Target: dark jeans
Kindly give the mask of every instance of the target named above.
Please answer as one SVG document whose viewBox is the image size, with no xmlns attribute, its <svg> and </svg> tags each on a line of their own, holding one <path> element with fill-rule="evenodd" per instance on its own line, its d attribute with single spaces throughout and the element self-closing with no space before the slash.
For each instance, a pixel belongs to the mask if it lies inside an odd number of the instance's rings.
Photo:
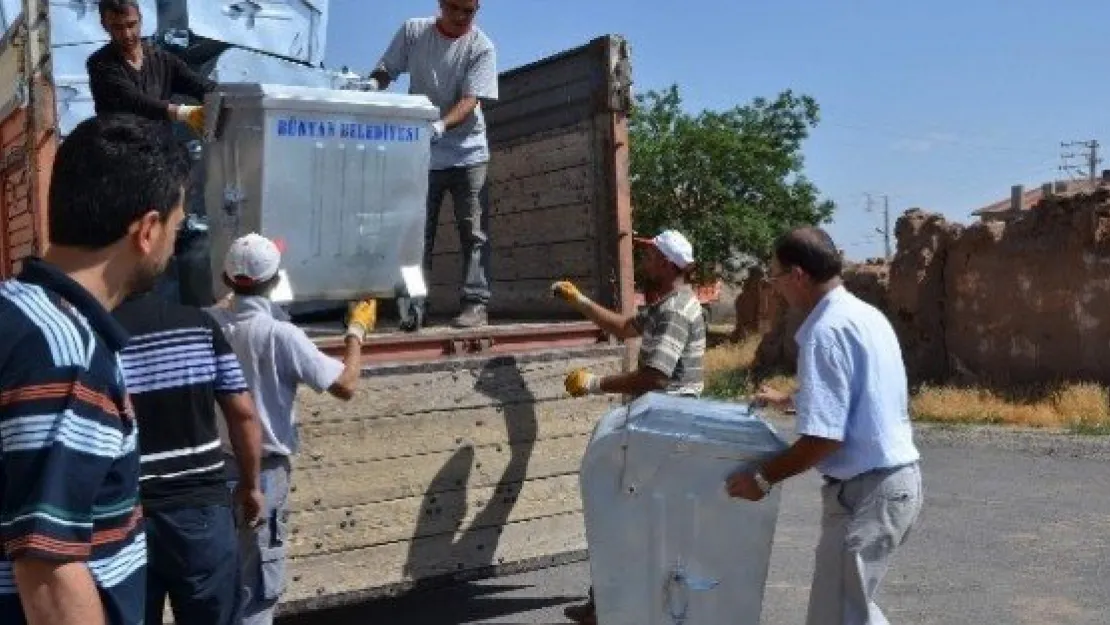
<svg viewBox="0 0 1110 625">
<path fill-rule="evenodd" d="M 238 625 L 242 601 L 237 536 L 232 508 L 226 505 L 191 507 L 164 511 L 145 511 L 148 562 L 145 622 L 155 625 L 162 623 L 165 599 L 168 595 L 175 622 L 179 625 Z"/>
<path fill-rule="evenodd" d="M 461 301 L 465 304 L 488 304 L 490 297 L 490 244 L 488 231 L 489 211 L 487 164 L 430 171 L 427 201 L 427 222 L 425 235 L 424 268 L 426 276 L 430 277 L 436 233 L 441 205 L 446 194 L 451 193 L 462 255 L 462 276 Z"/>
</svg>

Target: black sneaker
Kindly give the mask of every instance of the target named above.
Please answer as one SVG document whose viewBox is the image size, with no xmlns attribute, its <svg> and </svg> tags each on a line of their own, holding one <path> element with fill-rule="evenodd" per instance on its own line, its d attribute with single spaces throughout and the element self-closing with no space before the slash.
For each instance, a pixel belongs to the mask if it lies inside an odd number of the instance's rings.
<svg viewBox="0 0 1110 625">
<path fill-rule="evenodd" d="M 426 306 L 424 301 L 419 299 L 399 298 L 398 303 L 400 321 L 398 326 L 402 331 L 411 333 L 417 332 L 424 327 L 426 315 Z"/>
<path fill-rule="evenodd" d="M 564 609 L 564 615 L 567 619 L 580 625 L 597 625 L 595 606 L 591 598 L 587 603 L 571 606 Z"/>
<path fill-rule="evenodd" d="M 488 324 L 488 315 L 486 306 L 482 304 L 465 304 L 462 311 L 453 321 L 453 326 L 457 328 L 468 328 L 481 327 Z"/>
</svg>

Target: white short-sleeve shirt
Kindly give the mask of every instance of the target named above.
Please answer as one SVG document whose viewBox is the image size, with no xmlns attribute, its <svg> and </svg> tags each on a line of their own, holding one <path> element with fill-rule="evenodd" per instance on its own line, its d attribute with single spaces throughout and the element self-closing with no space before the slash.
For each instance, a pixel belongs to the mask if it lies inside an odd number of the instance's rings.
<svg viewBox="0 0 1110 625">
<path fill-rule="evenodd" d="M 795 396 L 798 434 L 842 441 L 840 449 L 817 465 L 817 471 L 834 478 L 847 479 L 871 470 L 898 466 L 917 461 L 920 455 L 914 443 L 908 403 L 908 383 L 899 342 L 892 326 L 883 313 L 840 286 L 826 294 L 806 319 L 795 335 L 798 346 L 798 390 Z"/>
</svg>

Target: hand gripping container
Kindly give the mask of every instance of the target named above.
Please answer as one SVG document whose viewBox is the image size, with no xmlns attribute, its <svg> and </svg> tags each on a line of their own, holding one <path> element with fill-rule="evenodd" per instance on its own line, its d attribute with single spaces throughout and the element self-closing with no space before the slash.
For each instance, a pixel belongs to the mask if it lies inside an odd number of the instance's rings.
<svg viewBox="0 0 1110 625">
<path fill-rule="evenodd" d="M 780 501 L 779 487 L 758 503 L 727 497 L 725 478 L 732 472 L 787 449 L 785 441 L 747 405 L 651 393 L 606 414 L 597 426 L 582 461 L 580 479 L 598 622 L 607 625 L 697 625 L 758 624 Z"/>
<path fill-rule="evenodd" d="M 430 153 L 430 123 L 439 117 L 439 110 L 424 96 L 267 84 L 238 83 L 224 84 L 206 99 L 205 198 L 212 252 L 211 258 L 216 294 L 227 292 L 221 280 L 225 253 L 234 238 L 254 231 L 273 240 L 283 249 L 286 303 L 350 300 L 359 296 L 391 297 L 400 292 L 421 292 L 425 287 L 421 271 Z"/>
</svg>

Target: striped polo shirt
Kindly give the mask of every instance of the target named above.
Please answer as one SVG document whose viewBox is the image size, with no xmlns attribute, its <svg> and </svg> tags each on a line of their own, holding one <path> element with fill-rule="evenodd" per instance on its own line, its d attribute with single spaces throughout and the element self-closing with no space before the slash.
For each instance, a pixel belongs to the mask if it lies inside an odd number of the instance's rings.
<svg viewBox="0 0 1110 625">
<path fill-rule="evenodd" d="M 148 510 L 228 504 L 229 498 L 215 402 L 219 396 L 249 392 L 238 360 L 215 320 L 201 309 L 171 302 L 152 292 L 126 301 L 114 311 L 115 317 L 132 337 L 121 357 L 126 382 L 140 426 L 139 442 L 142 468 L 141 487 L 143 505 Z"/>
<path fill-rule="evenodd" d="M 135 624 L 143 619 L 146 560 L 145 538 L 139 499 L 139 460 L 137 430 L 117 356 L 128 340 L 126 332 L 88 292 L 53 266 L 39 259 L 29 259 L 19 277 L 0 283 L 0 489 L 0 624 L 25 624 L 13 576 L 12 561 L 24 558 L 86 563 L 97 586 L 109 624 Z"/>
<path fill-rule="evenodd" d="M 639 366 L 654 369 L 666 375 L 669 380 L 665 392 L 671 394 L 700 396 L 704 388 L 703 360 L 706 348 L 706 328 L 701 305 L 690 286 L 681 285 L 656 303 L 644 308 L 635 318 L 634 323 L 641 334 L 641 344 L 639 352 Z"/>
</svg>

